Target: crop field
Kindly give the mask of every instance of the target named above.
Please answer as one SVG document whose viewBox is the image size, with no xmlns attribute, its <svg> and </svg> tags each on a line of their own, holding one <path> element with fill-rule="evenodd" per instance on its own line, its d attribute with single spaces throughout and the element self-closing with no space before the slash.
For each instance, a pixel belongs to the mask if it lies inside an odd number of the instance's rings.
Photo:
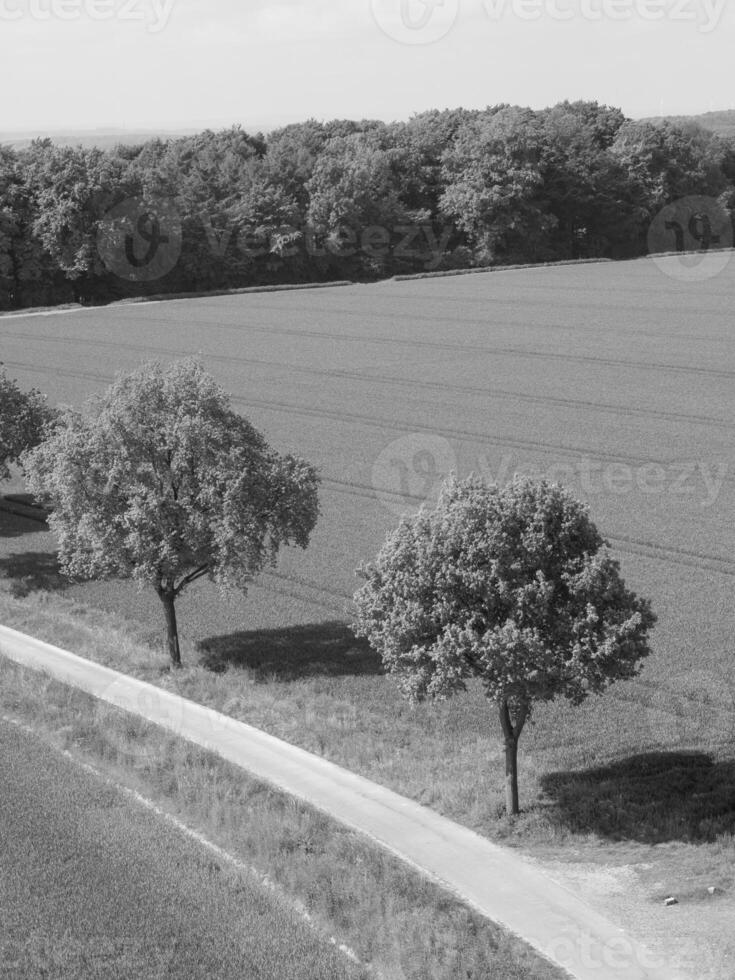
<svg viewBox="0 0 735 980">
<path fill-rule="evenodd" d="M 290 555 L 242 602 L 182 602 L 183 628 L 200 639 L 220 632 L 313 623 L 341 616 L 356 585 L 354 568 L 373 554 L 400 513 L 435 491 L 439 478 L 450 469 L 507 480 L 516 471 L 543 474 L 572 486 L 586 498 L 634 585 L 651 594 L 661 617 L 657 648 L 659 655 L 687 670 L 722 661 L 732 636 L 731 599 L 735 568 L 735 343 L 731 315 L 735 263 L 715 280 L 691 285 L 668 278 L 648 261 L 630 263 L 531 270 L 455 278 L 125 306 L 0 321 L 0 359 L 21 382 L 47 390 L 51 401 L 75 404 L 142 360 L 197 354 L 276 448 L 298 452 L 321 467 L 323 516 L 309 553 Z M 139 596 L 116 588 L 120 609 Z"/>
<path fill-rule="evenodd" d="M 197 354 L 276 449 L 298 452 L 322 469 L 322 515 L 308 552 L 289 553 L 241 599 L 199 583 L 179 602 L 180 627 L 189 644 L 184 656 L 218 668 L 242 668 L 260 684 L 243 687 L 242 706 L 248 720 L 425 801 L 488 834 L 502 834 L 496 814 L 502 791 L 495 719 L 476 690 L 448 705 L 412 711 L 401 705 L 370 653 L 345 634 L 358 565 L 372 557 L 401 513 L 432 497 L 449 470 L 505 481 L 519 471 L 563 482 L 588 502 L 631 586 L 650 597 L 659 618 L 652 655 L 639 678 L 580 708 L 546 705 L 522 740 L 522 803 L 531 811 L 514 843 L 552 846 L 558 833 L 636 844 L 714 844 L 735 826 L 735 648 L 735 333 L 732 319 L 735 261 L 716 277 L 700 283 L 677 279 L 679 257 L 664 260 L 521 270 L 482 275 L 133 305 L 0 320 L 0 361 L 25 386 L 38 386 L 55 402 L 77 403 L 141 361 Z M 135 622 L 138 638 L 158 643 L 163 626 L 157 599 L 125 583 L 63 585 L 55 572 L 53 539 L 39 526 L 0 519 L 0 571 L 20 588 L 46 587 Z"/>
</svg>

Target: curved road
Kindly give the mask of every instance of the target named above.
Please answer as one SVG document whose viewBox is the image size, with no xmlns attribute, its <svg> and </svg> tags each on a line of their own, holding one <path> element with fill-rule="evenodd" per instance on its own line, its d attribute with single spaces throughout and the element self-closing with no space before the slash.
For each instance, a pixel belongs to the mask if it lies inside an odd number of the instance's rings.
<svg viewBox="0 0 735 980">
<path fill-rule="evenodd" d="M 0 721 L 0 977 L 15 980 L 44 976 L 52 978 L 145 978 L 268 980 L 350 980 L 364 975 L 242 872 L 221 865 L 212 854 L 130 799 L 19 729 Z"/>
<path fill-rule="evenodd" d="M 26 667 L 46 672 L 56 679 L 146 719 L 217 754 L 270 784 L 303 800 L 377 842 L 459 896 L 477 910 L 518 935 L 579 980 L 684 980 L 681 974 L 559 884 L 518 855 L 491 842 L 411 800 L 310 753 L 217 712 L 0 625 L 0 654 Z"/>
</svg>

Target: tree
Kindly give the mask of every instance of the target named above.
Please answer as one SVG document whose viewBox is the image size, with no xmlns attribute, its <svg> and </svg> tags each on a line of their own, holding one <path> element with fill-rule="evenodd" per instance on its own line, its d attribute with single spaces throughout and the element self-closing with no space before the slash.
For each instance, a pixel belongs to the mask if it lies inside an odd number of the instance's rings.
<svg viewBox="0 0 735 980">
<path fill-rule="evenodd" d="M 48 405 L 44 395 L 38 390 L 23 391 L 14 380 L 10 379 L 0 364 L 0 480 L 10 478 L 9 464 L 18 462 L 24 452 L 37 446 L 43 439 L 57 413 Z"/>
<path fill-rule="evenodd" d="M 175 607 L 176 600 L 189 585 L 205 576 L 222 586 L 244 591 L 263 566 L 275 563 L 280 547 L 292 544 L 305 548 L 318 516 L 317 476 L 313 468 L 298 458 L 277 455 L 248 421 L 231 410 L 228 397 L 196 360 L 183 360 L 165 368 L 153 362 L 126 376 L 121 375 L 104 394 L 87 402 L 82 413 L 68 412 L 51 438 L 22 458 L 33 494 L 53 508 L 48 522 L 58 539 L 60 563 L 67 575 L 80 579 L 125 577 L 154 588 L 164 607 L 169 655 L 174 666 L 181 663 Z"/>
<path fill-rule="evenodd" d="M 449 479 L 435 508 L 404 519 L 387 540 L 374 563 L 360 570 L 367 582 L 356 594 L 356 635 L 367 637 L 405 696 L 412 701 L 443 700 L 463 689 L 470 678 L 480 679 L 489 701 L 497 707 L 505 745 L 506 771 L 506 807 L 509 815 L 519 813 L 517 762 L 518 740 L 535 704 L 563 696 L 577 705 L 617 680 L 637 676 L 639 661 L 649 653 L 647 634 L 656 621 L 648 602 L 629 591 L 585 507 L 559 486 L 519 479 L 502 489 L 471 478 L 465 481 Z"/>
<path fill-rule="evenodd" d="M 28 163 L 32 156 L 32 151 L 17 153 L 11 149 L 0 147 L 0 308 L 9 309 L 55 302 L 55 288 L 60 275 L 34 230 L 35 214 L 34 192 L 31 184 Z"/>
<path fill-rule="evenodd" d="M 307 186 L 310 197 L 307 220 L 311 233 L 326 244 L 326 250 L 335 258 L 340 274 L 360 274 L 364 272 L 383 272 L 389 257 L 389 246 L 373 250 L 361 248 L 366 229 L 382 229 L 391 240 L 396 228 L 411 222 L 413 217 L 400 202 L 400 184 L 393 166 L 395 154 L 381 147 L 380 134 L 370 132 L 334 137 L 324 147 Z"/>
<path fill-rule="evenodd" d="M 621 113 L 588 103 L 563 103 L 538 114 L 543 134 L 542 172 L 543 176 L 543 194 L 556 223 L 549 236 L 554 259 L 610 256 L 635 233 L 637 212 L 625 204 L 628 193 L 629 178 L 626 170 L 608 148 L 616 130 L 616 120 L 624 121 Z"/>
<path fill-rule="evenodd" d="M 169 141 L 157 161 L 140 160 L 137 167 L 141 184 L 154 199 L 162 197 L 173 200 L 182 224 L 182 252 L 176 267 L 165 282 L 166 289 L 207 290 L 244 285 L 252 280 L 250 264 L 237 248 L 238 214 L 243 198 L 250 193 L 264 147 L 259 139 L 251 137 L 238 127 L 218 132 L 206 131 L 195 136 Z"/>
<path fill-rule="evenodd" d="M 77 302 L 100 293 L 108 299 L 107 281 L 110 277 L 98 249 L 98 236 L 101 221 L 111 207 L 127 196 L 123 186 L 122 175 L 126 168 L 123 161 L 97 148 L 86 150 L 81 147 L 58 147 L 47 141 L 36 141 L 26 155 L 29 185 L 35 198 L 34 207 L 36 215 L 32 231 L 58 270 L 63 273 Z"/>
<path fill-rule="evenodd" d="M 581 100 L 573 102 L 565 100 L 546 112 L 552 113 L 571 114 L 577 117 L 591 135 L 594 143 L 600 149 L 607 149 L 612 145 L 619 130 L 627 120 L 622 111 L 618 108 L 600 104 L 595 101 L 585 101 Z"/>
<path fill-rule="evenodd" d="M 537 260 L 549 258 L 548 233 L 555 227 L 555 219 L 546 206 L 543 197 L 542 151 L 543 136 L 538 116 L 529 109 L 502 107 L 469 120 L 461 126 L 453 143 L 444 155 L 443 177 L 446 187 L 440 201 L 441 211 L 454 221 L 472 244 L 478 264 Z"/>
<path fill-rule="evenodd" d="M 639 215 L 637 231 L 628 248 L 628 255 L 644 254 L 647 249 L 647 234 L 651 221 L 664 206 L 689 196 L 705 196 L 717 198 L 726 193 L 730 184 L 723 169 L 726 165 L 727 145 L 718 136 L 695 125 L 679 126 L 667 121 L 657 124 L 641 121 L 628 121 L 620 128 L 610 149 L 611 154 L 627 174 L 627 189 L 621 206 L 625 211 Z"/>
</svg>

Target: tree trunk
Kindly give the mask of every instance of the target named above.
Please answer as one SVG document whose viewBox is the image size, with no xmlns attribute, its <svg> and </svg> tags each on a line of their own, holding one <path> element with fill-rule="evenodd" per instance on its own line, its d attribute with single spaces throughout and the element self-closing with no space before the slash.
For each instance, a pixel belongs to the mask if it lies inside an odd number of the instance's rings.
<svg viewBox="0 0 735 980">
<path fill-rule="evenodd" d="M 173 666 L 177 668 L 181 666 L 181 657 L 179 643 L 177 623 L 175 607 L 175 593 L 171 590 L 160 590 L 159 595 L 163 604 L 166 622 L 166 646 Z"/>
<path fill-rule="evenodd" d="M 507 815 L 520 815 L 518 785 L 517 756 L 518 752 L 518 739 L 512 736 L 505 739 L 505 791 L 506 811 Z"/>
<path fill-rule="evenodd" d="M 515 816 L 520 814 L 518 783 L 518 742 L 529 714 L 529 706 L 525 704 L 519 705 L 514 725 L 508 700 L 502 700 L 499 705 L 500 719 L 504 737 L 506 770 L 505 785 L 506 812 L 508 816 Z"/>
</svg>

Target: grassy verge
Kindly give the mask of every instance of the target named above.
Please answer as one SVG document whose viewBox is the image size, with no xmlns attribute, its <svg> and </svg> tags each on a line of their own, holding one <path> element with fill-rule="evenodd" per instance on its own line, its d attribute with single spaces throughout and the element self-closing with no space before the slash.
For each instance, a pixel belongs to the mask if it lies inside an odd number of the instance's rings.
<svg viewBox="0 0 735 980">
<path fill-rule="evenodd" d="M 407 274 L 394 275 L 391 280 L 400 282 L 430 278 L 437 278 L 499 272 L 524 270 L 544 268 L 563 267 L 573 265 L 586 265 L 606 263 L 614 260 L 608 258 L 600 257 L 599 258 L 562 260 L 543 262 L 486 266 L 456 269 L 439 270 Z"/>
<path fill-rule="evenodd" d="M 0 705 L 4 714 L 29 723 L 50 742 L 104 768 L 122 783 L 135 789 L 265 875 L 288 895 L 296 897 L 322 930 L 347 944 L 374 973 L 389 980 L 490 980 L 560 980 L 564 975 L 520 942 L 477 915 L 389 855 L 306 806 L 244 775 L 240 770 L 132 716 L 102 704 L 84 694 L 0 659 Z"/>
<path fill-rule="evenodd" d="M 687 958 L 708 947 L 720 958 L 711 971 L 693 975 L 723 978 L 735 965 L 735 935 L 724 924 L 735 912 L 735 730 L 730 676 L 701 666 L 677 678 L 661 677 L 650 687 L 640 682 L 620 685 L 602 701 L 595 700 L 576 710 L 565 704 L 544 706 L 523 738 L 520 761 L 522 817 L 510 822 L 503 815 L 503 759 L 494 715 L 477 687 L 446 705 L 409 708 L 382 673 L 374 655 L 339 622 L 233 635 L 198 646 L 184 643 L 184 669 L 171 675 L 163 655 L 145 643 L 140 625 L 57 595 L 37 592 L 15 599 L 0 586 L 0 622 L 219 710 L 327 758 L 414 799 L 502 843 L 523 849 L 626 929 L 646 942 L 659 936 L 660 947 L 679 945 Z M 676 937 L 668 938 L 669 924 L 660 920 L 664 897 L 678 896 Z"/>
<path fill-rule="evenodd" d="M 183 640 L 184 669 L 170 674 L 164 655 L 143 642 L 135 623 L 57 595 L 37 591 L 18 599 L 0 588 L 0 622 L 241 720 L 371 778 L 493 838 L 520 845 L 580 843 L 582 839 L 640 842 L 649 846 L 675 840 L 696 844 L 711 843 L 735 831 L 733 740 L 735 717 L 728 690 L 704 692 L 701 673 L 694 673 L 691 700 L 684 702 L 681 690 L 669 697 L 665 685 L 620 728 L 614 709 L 615 699 L 624 705 L 631 685 L 619 684 L 604 705 L 596 698 L 577 710 L 564 703 L 542 706 L 520 742 L 522 817 L 509 823 L 503 816 L 502 746 L 494 714 L 478 684 L 448 704 L 408 706 L 381 672 L 375 655 L 340 622 L 233 635 L 195 647 Z"/>
<path fill-rule="evenodd" d="M 215 297 L 244 295 L 258 293 L 334 288 L 354 285 L 354 281 L 348 280 L 338 281 L 273 284 L 268 284 L 245 287 L 224 288 L 219 290 L 196 291 L 186 292 L 153 294 L 145 296 L 132 297 L 114 301 L 106 305 L 116 306 L 150 302 L 162 302 L 172 300 L 213 298 Z"/>
</svg>

